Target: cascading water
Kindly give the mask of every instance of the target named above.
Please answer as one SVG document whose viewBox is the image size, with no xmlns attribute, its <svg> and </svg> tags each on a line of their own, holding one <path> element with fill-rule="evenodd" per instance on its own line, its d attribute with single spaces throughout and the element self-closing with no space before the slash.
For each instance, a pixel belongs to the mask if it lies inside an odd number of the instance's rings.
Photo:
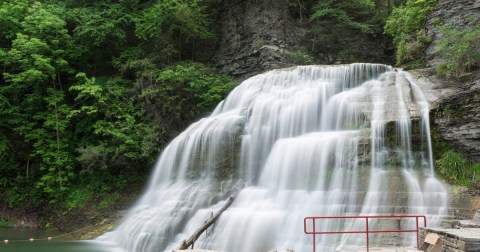
<svg viewBox="0 0 480 252">
<path fill-rule="evenodd" d="M 114 242 L 129 251 L 172 251 L 221 207 L 237 180 L 243 180 L 247 184 L 231 207 L 224 213 L 216 224 L 195 243 L 195 247 L 233 252 L 264 252 L 270 249 L 302 251 L 311 251 L 312 238 L 303 234 L 303 218 L 307 216 L 334 215 L 426 214 L 430 225 L 435 225 L 447 212 L 447 189 L 434 177 L 429 130 L 428 102 L 408 73 L 380 64 L 353 64 L 336 66 L 306 66 L 273 71 L 250 78 L 237 87 L 216 109 L 211 116 L 193 124 L 166 147 L 159 159 L 147 190 L 116 230 L 98 238 Z M 332 251 L 344 245 L 365 244 L 364 237 L 336 235 L 317 237 L 317 251 Z M 371 239 L 371 244 L 394 244 L 410 246 L 414 241 L 411 236 L 403 235 L 399 238 L 377 235 Z M 353 222 L 326 221 L 319 224 L 323 230 L 340 230 L 365 225 Z M 392 223 L 371 221 L 371 229 L 392 225 Z"/>
</svg>

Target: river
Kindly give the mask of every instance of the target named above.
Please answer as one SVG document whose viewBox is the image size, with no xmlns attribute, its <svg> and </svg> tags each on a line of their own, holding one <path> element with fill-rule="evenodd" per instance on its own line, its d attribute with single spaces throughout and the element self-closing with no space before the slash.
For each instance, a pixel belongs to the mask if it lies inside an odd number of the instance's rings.
<svg viewBox="0 0 480 252">
<path fill-rule="evenodd" d="M 0 237 L 1 241 L 0 246 L 0 251 L 5 252 L 33 252 L 31 251 L 40 252 L 119 252 L 123 251 L 110 244 L 91 241 L 76 241 L 61 239 L 53 239 L 49 241 L 47 237 L 54 237 L 60 234 L 54 232 L 42 230 L 34 229 L 0 228 Z M 30 241 L 30 237 L 35 240 Z M 8 239 L 8 243 L 4 242 Z"/>
</svg>

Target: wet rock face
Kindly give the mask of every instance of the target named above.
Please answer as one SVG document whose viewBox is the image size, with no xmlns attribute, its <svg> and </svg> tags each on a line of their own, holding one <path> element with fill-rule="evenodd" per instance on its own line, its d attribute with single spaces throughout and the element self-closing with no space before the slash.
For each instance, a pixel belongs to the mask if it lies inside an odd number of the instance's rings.
<svg viewBox="0 0 480 252">
<path fill-rule="evenodd" d="M 470 159 L 476 161 L 480 161 L 480 72 L 468 74 L 455 80 L 445 80 L 435 75 L 434 68 L 440 64 L 444 61 L 436 52 L 436 45 L 438 40 L 442 38 L 442 34 L 437 30 L 438 21 L 444 24 L 452 25 L 460 28 L 468 24 L 468 17 L 472 17 L 480 19 L 480 0 L 440 0 L 428 17 L 426 24 L 427 33 L 432 37 L 432 42 L 425 52 L 425 60 L 428 67 L 434 67 L 428 70 L 421 70 L 416 72 L 423 77 L 423 81 L 430 82 L 427 94 L 427 98 L 433 110 L 431 114 L 433 124 L 441 138 L 447 141 L 456 150 L 462 152 Z"/>
<path fill-rule="evenodd" d="M 298 28 L 295 27 L 295 19 L 289 14 L 288 7 L 288 0 L 227 0 L 223 2 L 222 11 L 219 22 L 221 23 L 218 49 L 214 57 L 214 61 L 225 72 L 235 77 L 242 78 L 249 77 L 268 70 L 287 67 L 293 65 L 289 59 L 289 50 L 297 47 Z"/>
<path fill-rule="evenodd" d="M 467 155 L 471 160 L 480 161 L 480 78 L 466 83 L 463 92 L 453 94 L 443 102 L 440 108 L 435 112 L 434 123 L 436 126 L 443 139 L 447 141 L 456 149 Z"/>
<path fill-rule="evenodd" d="M 448 142 L 454 149 L 463 153 L 470 159 L 474 161 L 480 161 L 480 72 L 472 73 L 455 80 L 448 80 L 442 79 L 435 75 L 434 69 L 422 69 L 420 70 L 411 71 L 417 79 L 419 84 L 426 96 L 432 110 L 430 114 L 432 118 L 432 123 L 440 137 Z"/>
<path fill-rule="evenodd" d="M 437 20 L 439 20 L 443 23 L 460 27 L 465 25 L 469 22 L 467 18 L 471 16 L 480 19 L 480 0 L 439 0 L 436 6 L 427 18 L 426 28 L 433 41 L 426 50 L 426 61 L 429 66 L 436 66 L 442 62 L 441 58 L 436 54 L 435 45 L 435 40 L 441 38 L 441 33 L 436 28 L 437 24 Z"/>
</svg>

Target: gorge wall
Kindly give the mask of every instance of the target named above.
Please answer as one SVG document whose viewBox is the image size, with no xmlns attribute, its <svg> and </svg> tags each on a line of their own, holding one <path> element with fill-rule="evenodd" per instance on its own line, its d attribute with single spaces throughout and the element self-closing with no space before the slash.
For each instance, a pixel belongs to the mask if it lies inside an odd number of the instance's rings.
<svg viewBox="0 0 480 252">
<path fill-rule="evenodd" d="M 265 71 L 297 65 L 310 64 L 333 64 L 361 62 L 389 63 L 393 58 L 393 51 L 389 50 L 392 45 L 380 31 L 374 34 L 364 34 L 358 31 L 339 30 L 334 32 L 343 34 L 345 38 L 349 38 L 347 47 L 339 47 L 338 42 L 332 40 L 327 37 L 322 39 L 320 35 L 312 35 L 313 23 L 308 21 L 308 15 L 317 1 L 309 0 L 294 1 L 290 0 L 226 0 L 221 3 L 221 9 L 216 21 L 218 38 L 216 50 L 212 58 L 215 65 L 231 76 L 242 80 Z M 297 3 L 301 5 L 295 7 Z"/>
<path fill-rule="evenodd" d="M 213 62 L 225 72 L 238 79 L 243 79 L 269 70 L 287 67 L 300 64 L 298 57 L 305 56 L 312 57 L 314 64 L 324 64 L 347 63 L 358 61 L 393 64 L 393 55 L 388 55 L 388 45 L 383 38 L 371 38 L 365 35 L 360 39 L 352 39 L 352 43 L 345 49 L 352 55 L 357 55 L 357 59 L 353 58 L 345 59 L 345 51 L 336 50 L 328 50 L 334 45 L 324 44 L 313 52 L 309 50 L 309 55 L 293 55 L 304 47 L 310 49 L 314 39 L 309 32 L 310 26 L 305 13 L 303 17 L 292 11 L 290 0 L 227 0 L 222 3 L 222 10 L 218 18 L 218 35 L 217 48 L 213 56 Z M 472 73 L 455 80 L 446 80 L 436 75 L 434 68 L 443 61 L 435 50 L 436 42 L 442 37 L 437 28 L 437 20 L 460 27 L 467 24 L 466 18 L 470 16 L 480 17 L 480 0 L 439 0 L 437 5 L 430 14 L 425 25 L 427 32 L 432 38 L 432 42 L 425 50 L 425 61 L 428 69 L 414 71 L 418 78 L 425 82 L 432 81 L 436 83 L 427 85 L 430 90 L 430 101 L 433 105 L 432 120 L 439 138 L 445 140 L 456 150 L 466 154 L 470 160 L 480 161 L 480 86 L 478 73 Z M 314 5 L 315 1 L 301 1 L 309 9 Z M 389 63 L 386 59 L 391 59 Z"/>
<path fill-rule="evenodd" d="M 420 78 L 434 82 L 431 96 L 434 107 L 434 113 L 431 113 L 434 125 L 440 138 L 444 139 L 456 150 L 464 154 L 470 159 L 474 161 L 480 161 L 480 74 L 478 71 L 466 74 L 454 80 L 450 79 L 441 78 L 435 74 L 434 68 L 443 61 L 436 51 L 436 47 L 438 40 L 442 38 L 442 34 L 438 30 L 438 21 L 444 24 L 452 25 L 460 28 L 468 24 L 467 17 L 473 17 L 480 20 L 480 0 L 439 0 L 437 5 L 429 15 L 426 24 L 427 33 L 432 37 L 432 42 L 427 48 L 425 52 L 425 61 L 429 69 L 415 71 Z"/>
<path fill-rule="evenodd" d="M 298 41 L 297 36 L 302 36 L 301 28 L 297 26 L 294 18 L 289 15 L 288 8 L 288 0 L 263 0 L 259 1 L 255 0 L 228 0 L 223 2 L 220 20 L 218 49 L 215 54 L 214 61 L 225 72 L 235 77 L 245 78 L 268 70 L 292 66 L 293 62 L 290 60 L 288 52 L 298 47 Z"/>
</svg>

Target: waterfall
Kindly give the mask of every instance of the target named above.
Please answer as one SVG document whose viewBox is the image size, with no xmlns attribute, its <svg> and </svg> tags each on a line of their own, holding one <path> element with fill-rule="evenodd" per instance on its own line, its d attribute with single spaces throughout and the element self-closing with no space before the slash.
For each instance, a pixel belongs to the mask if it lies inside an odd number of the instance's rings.
<svg viewBox="0 0 480 252">
<path fill-rule="evenodd" d="M 270 249 L 302 251 L 311 251 L 312 238 L 303 233 L 303 218 L 307 216 L 418 214 L 427 215 L 429 226 L 436 225 L 447 213 L 447 194 L 444 185 L 434 177 L 428 104 L 420 89 L 407 72 L 380 64 L 351 64 L 334 66 L 301 66 L 289 69 L 276 70 L 252 77 L 235 88 L 226 99 L 219 104 L 212 115 L 191 125 L 165 148 L 156 164 L 154 172 L 144 194 L 132 208 L 117 229 L 98 238 L 116 244 L 128 251 L 136 252 L 171 251 L 187 238 L 222 206 L 237 181 L 243 181 L 247 184 L 234 203 L 221 217 L 195 244 L 196 248 L 235 252 L 265 252 Z M 365 245 L 364 235 L 323 235 L 316 238 L 318 251 L 333 251 L 345 245 Z M 371 235 L 371 245 L 394 245 L 413 246 L 414 234 L 394 235 Z M 352 221 L 323 221 L 319 228 L 326 231 L 338 231 L 366 225 Z M 396 223 L 371 221 L 371 229 L 400 225 L 409 226 L 409 222 Z"/>
</svg>

